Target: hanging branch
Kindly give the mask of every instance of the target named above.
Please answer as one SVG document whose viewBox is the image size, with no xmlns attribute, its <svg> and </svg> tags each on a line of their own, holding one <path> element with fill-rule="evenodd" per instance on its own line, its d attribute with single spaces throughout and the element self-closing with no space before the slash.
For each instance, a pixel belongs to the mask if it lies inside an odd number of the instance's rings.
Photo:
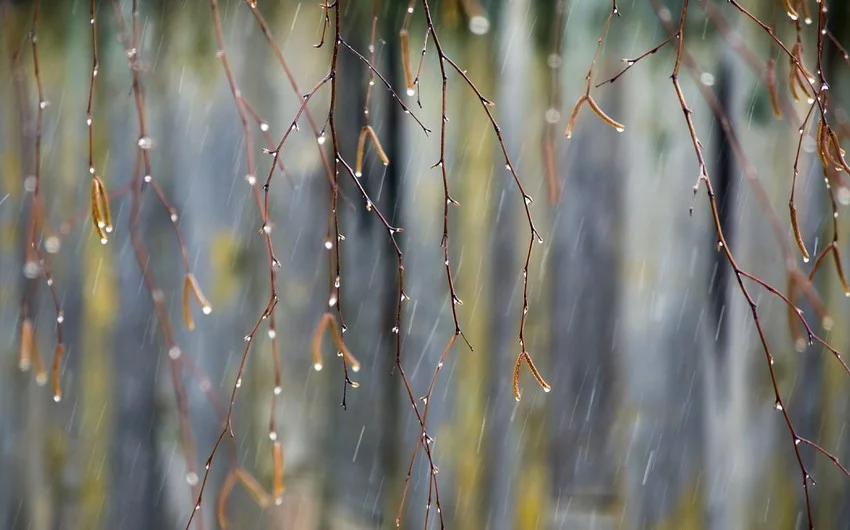
<svg viewBox="0 0 850 530">
<path fill-rule="evenodd" d="M 95 81 L 99 71 L 96 13 L 95 0 L 91 0 L 89 9 L 91 33 L 92 65 L 86 110 L 86 122 L 88 134 L 88 171 L 91 177 L 91 208 L 93 227 L 102 244 L 106 244 L 108 240 L 108 235 L 113 229 L 109 205 L 109 199 L 102 181 L 97 174 L 94 162 L 94 141 L 93 108 Z"/>
<path fill-rule="evenodd" d="M 564 135 L 567 139 L 571 138 L 573 129 L 579 112 L 584 104 L 587 103 L 600 120 L 614 129 L 618 132 L 623 132 L 626 127 L 606 114 L 598 105 L 593 98 L 590 93 L 592 85 L 593 71 L 601 49 L 605 41 L 610 24 L 615 15 L 619 16 L 619 11 L 615 1 L 613 2 L 612 7 L 602 29 L 600 36 L 597 40 L 597 44 L 591 64 L 585 77 L 585 81 L 586 85 L 584 94 L 578 99 L 571 112 Z M 628 66 L 619 74 L 608 82 L 613 82 L 639 60 L 648 55 L 652 54 L 669 42 L 672 38 L 663 42 L 655 48 L 644 54 L 644 55 L 633 60 L 626 60 Z M 519 358 L 516 365 L 519 366 Z M 600 83 L 600 86 L 605 83 Z"/>
<path fill-rule="evenodd" d="M 61 362 L 65 351 L 64 338 L 64 314 L 50 267 L 42 250 L 39 235 L 45 223 L 44 200 L 41 194 L 41 155 L 43 131 L 44 111 L 49 105 L 49 101 L 45 98 L 38 53 L 38 39 L 37 30 L 40 12 L 40 1 L 35 1 L 31 27 L 29 34 L 32 56 L 33 72 L 38 96 L 34 137 L 33 174 L 25 178 L 24 189 L 31 193 L 30 210 L 25 251 L 24 275 L 29 281 L 24 290 L 21 303 L 21 318 L 19 367 L 26 372 L 35 363 L 36 381 L 40 386 L 47 382 L 41 357 L 35 345 L 35 325 L 32 315 L 36 286 L 34 282 L 38 277 L 43 276 L 47 285 L 56 315 L 56 330 L 57 342 L 53 356 L 52 383 L 54 401 L 59 402 L 62 396 L 60 380 Z M 13 53 L 13 66 L 19 67 L 20 49 Z M 22 117 L 25 111 L 21 106 Z"/>
<path fill-rule="evenodd" d="M 130 236 L 136 259 L 143 276 L 143 280 L 150 295 L 169 360 L 169 369 L 176 398 L 181 444 L 188 471 L 186 479 L 192 496 L 197 495 L 199 491 L 195 444 L 188 417 L 188 406 L 181 374 L 181 365 L 191 362 L 177 344 L 165 302 L 165 294 L 157 285 L 153 272 L 149 266 L 150 258 L 139 230 L 141 207 L 141 193 L 146 182 L 153 187 L 159 200 L 168 212 L 180 246 L 184 270 L 184 285 L 187 280 L 192 290 L 197 289 L 195 295 L 207 314 L 212 310 L 194 281 L 189 268 L 187 249 L 179 226 L 177 212 L 170 204 L 162 189 L 152 175 L 149 154 L 152 143 L 146 132 L 144 98 L 141 81 L 140 37 L 138 0 L 133 0 L 131 7 L 131 36 L 127 37 L 126 27 L 121 7 L 118 0 L 113 0 L 113 8 L 117 25 L 127 53 L 129 67 L 132 77 L 132 88 L 139 125 L 139 136 L 137 141 L 136 162 L 131 180 Z M 196 378 L 201 380 L 201 388 L 209 395 L 211 388 L 207 378 L 191 364 Z M 198 528 L 203 529 L 203 520 L 199 517 Z M 217 400 L 209 399 L 217 410 Z M 140 177 L 140 165 L 144 172 Z"/>
</svg>

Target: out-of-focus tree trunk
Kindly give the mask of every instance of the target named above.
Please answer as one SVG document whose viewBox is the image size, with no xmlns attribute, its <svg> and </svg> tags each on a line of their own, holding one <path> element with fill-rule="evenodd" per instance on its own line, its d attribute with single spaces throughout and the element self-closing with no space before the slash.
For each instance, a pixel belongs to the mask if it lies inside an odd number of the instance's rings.
<svg viewBox="0 0 850 530">
<path fill-rule="evenodd" d="M 552 468 L 553 523 L 555 528 L 591 528 L 592 521 L 611 529 L 618 518 L 614 512 L 616 499 L 614 476 L 615 465 L 612 432 L 618 393 L 614 368 L 617 351 L 616 337 L 620 304 L 619 271 L 622 260 L 620 240 L 623 196 L 622 176 L 619 165 L 607 154 L 620 143 L 611 128 L 585 115 L 582 131 L 574 136 L 560 161 L 561 174 L 565 177 L 551 236 L 552 244 L 550 256 L 551 278 L 554 368 L 550 383 L 553 387 L 550 424 L 552 428 L 550 445 Z M 605 98 L 608 107 L 615 113 L 617 108 L 612 98 Z"/>
<path fill-rule="evenodd" d="M 623 260 L 622 220 L 624 216 L 623 166 L 609 153 L 616 152 L 623 143 L 615 131 L 598 120 L 585 105 L 572 138 L 561 150 L 558 167 L 561 177 L 561 192 L 553 220 L 549 261 L 553 365 L 550 411 L 551 505 L 553 509 L 551 523 L 553 528 L 614 528 L 619 518 L 616 512 L 615 458 L 613 432 L 616 407 L 619 395 L 615 365 L 619 352 L 618 338 L 621 301 L 620 271 Z M 612 95 L 620 92 L 615 85 L 595 94 L 599 104 L 616 117 L 622 107 Z M 569 79 L 565 81 L 571 90 L 582 89 Z M 569 111 L 575 100 L 566 98 L 565 112 Z"/>
<path fill-rule="evenodd" d="M 522 303 L 521 263 L 524 259 L 527 233 L 519 234 L 518 224 L 522 198 L 511 173 L 504 168 L 506 160 L 499 145 L 495 149 L 490 196 L 492 245 L 489 261 L 492 267 L 490 274 L 489 331 L 486 344 L 487 352 L 487 404 L 485 408 L 486 434 L 483 440 L 483 513 L 487 528 L 494 530 L 507 530 L 515 527 L 516 490 L 519 452 L 517 448 L 513 412 L 516 408 L 511 386 L 511 367 L 517 353 L 516 333 L 518 325 L 518 308 Z M 495 100 L 501 102 L 497 114 L 511 161 L 519 174 L 526 174 L 520 153 L 526 138 L 523 132 L 529 104 L 530 84 L 528 80 L 530 49 L 527 18 L 528 4 L 525 0 L 514 0 L 501 3 L 496 39 L 495 74 L 498 80 Z M 525 185 L 530 186 L 530 179 L 525 178 Z"/>
<path fill-rule="evenodd" d="M 731 440 L 743 440 L 747 411 L 746 388 L 749 360 L 739 353 L 747 350 L 749 339 L 745 330 L 751 315 L 725 255 L 719 251 L 714 257 L 714 272 L 708 289 L 710 324 L 706 329 L 707 336 L 703 369 L 705 444 L 704 468 L 706 475 L 704 498 L 707 529 L 745 528 L 745 477 L 754 470 L 747 457 L 748 445 L 744 443 L 730 443 Z M 735 253 L 747 246 L 739 242 L 738 229 L 740 194 L 739 164 L 735 162 L 730 141 L 715 116 L 715 126 L 719 133 L 712 143 L 714 155 L 710 169 L 725 238 Z M 715 91 L 719 105 L 734 130 L 740 105 L 736 64 L 728 54 L 721 57 L 717 74 L 717 87 Z M 712 233 L 704 245 L 716 244 L 716 234 Z"/>
</svg>

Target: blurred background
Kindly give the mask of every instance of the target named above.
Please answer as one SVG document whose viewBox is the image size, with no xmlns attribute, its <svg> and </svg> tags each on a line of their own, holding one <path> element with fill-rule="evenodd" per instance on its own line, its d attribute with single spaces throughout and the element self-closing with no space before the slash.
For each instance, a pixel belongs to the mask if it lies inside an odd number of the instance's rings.
<svg viewBox="0 0 850 530">
<path fill-rule="evenodd" d="M 747 304 L 718 245 L 704 188 L 692 199 L 699 168 L 670 78 L 676 48 L 665 46 L 614 83 L 591 89 L 595 101 L 626 129 L 619 134 L 583 106 L 569 141 L 563 133 L 612 4 L 583 0 L 434 0 L 430 7 L 441 45 L 487 99 L 526 191 L 544 244 L 533 247 L 525 344 L 552 390 L 544 394 L 526 369 L 520 374 L 521 402 L 511 392 L 522 304 L 522 271 L 530 235 L 522 201 L 479 99 L 458 74 L 448 70 L 446 165 L 455 206 L 449 210 L 450 251 L 459 322 L 471 346 L 455 341 L 430 397 L 428 421 L 445 527 L 462 529 L 805 529 L 806 505 L 792 438 L 775 402 L 766 358 Z M 45 99 L 40 175 L 44 222 L 37 236 L 62 307 L 66 355 L 61 367 L 62 401 L 18 367 L 23 313 L 34 323 L 37 348 L 49 366 L 57 339 L 56 312 L 44 275 L 25 276 L 38 101 L 29 37 L 34 1 L 0 0 L 2 52 L 0 67 L 0 529 L 184 529 L 192 510 L 206 459 L 219 435 L 248 335 L 269 298 L 269 266 L 259 211 L 246 176 L 245 135 L 220 61 L 210 3 L 140 1 L 138 67 L 142 82 L 153 176 L 175 210 L 190 269 L 214 309 L 207 317 L 193 304 L 196 328 L 189 333 L 182 317 L 183 263 L 173 224 L 150 186 L 143 191 L 138 227 L 182 357 L 172 358 L 130 241 L 131 193 L 139 132 L 128 58 L 111 2 L 97 2 L 100 67 L 94 94 L 94 161 L 111 197 L 114 232 L 103 246 L 91 225 L 86 110 L 92 61 L 89 4 L 83 0 L 42 1 L 37 44 Z M 252 341 L 233 413 L 234 438 L 223 438 L 192 528 L 218 528 L 224 514 L 230 528 L 393 528 L 420 428 L 394 363 L 398 263 L 385 229 L 345 173 L 340 176 L 340 299 L 347 346 L 362 364 L 341 408 L 345 376 L 326 337 L 324 370 L 313 371 L 312 336 L 328 306 L 328 181 L 319 152 L 334 156 L 302 116 L 285 145 L 270 190 L 271 236 L 280 265 L 275 315 L 281 393 L 275 393 L 273 348 L 264 323 Z M 794 244 L 787 208 L 800 122 L 809 106 L 790 97 L 787 59 L 763 31 L 724 1 L 690 1 L 681 82 L 702 141 L 727 240 L 740 266 L 787 293 L 790 270 L 809 272 Z M 369 95 L 369 120 L 391 164 L 367 148 L 361 182 L 392 225 L 404 252 L 405 288 L 401 358 L 415 397 L 424 396 L 454 326 L 441 246 L 445 198 L 440 172 L 440 70 L 431 38 L 416 95 L 407 95 L 400 36 L 409 4 L 395 0 L 341 2 L 343 39 L 368 59 L 374 26 L 374 65 L 431 133 L 427 136 L 377 79 Z M 274 147 L 297 113 L 305 94 L 329 72 L 333 26 L 320 49 L 324 12 L 313 0 L 257 3 L 301 93 L 295 90 L 247 2 L 220 0 L 219 15 L 233 77 L 253 110 L 249 124 L 261 184 L 272 163 L 260 150 Z M 783 401 L 798 432 L 848 462 L 849 375 L 824 347 L 806 344 L 782 300 L 749 283 L 767 336 Z M 660 20 L 678 21 L 680 1 L 621 2 L 593 69 L 594 86 L 670 35 Z M 810 128 L 802 145 L 796 198 L 803 238 L 813 257 L 833 239 L 832 212 Z M 813 479 L 811 507 L 817 528 L 850 528 L 850 480 L 838 466 L 803 443 L 799 451 Z M 370 78 L 366 64 L 343 47 L 339 56 L 335 118 L 341 155 L 353 162 Z M 803 297 L 797 297 L 815 332 L 847 352 L 849 306 L 829 258 L 812 282 L 835 324 L 830 331 Z M 827 39 L 822 58 L 836 133 L 847 136 L 848 61 L 844 52 Z M 431 468 L 419 450 L 401 520 L 402 528 L 441 527 L 433 505 L 426 520 Z M 781 2 L 751 0 L 746 6 L 792 44 L 796 35 Z M 850 3 L 830 1 L 829 34 L 850 47 Z M 416 70 L 426 29 L 421 2 L 413 2 L 408 53 Z M 283 503 L 268 502 L 275 482 L 269 420 L 285 457 Z M 701 90 L 714 95 L 750 162 L 742 163 Z M 326 85 L 308 103 L 320 130 L 326 120 L 331 90 Z M 764 74 L 774 59 L 782 120 L 775 118 Z M 816 24 L 802 26 L 806 64 L 815 72 Z M 237 465 L 258 482 L 261 492 L 229 479 Z M 195 450 L 187 452 L 180 417 L 186 419 Z M 178 411 L 173 369 L 187 407 Z M 839 234 L 850 230 L 840 205 Z M 119 2 L 129 24 L 130 1 Z"/>
</svg>

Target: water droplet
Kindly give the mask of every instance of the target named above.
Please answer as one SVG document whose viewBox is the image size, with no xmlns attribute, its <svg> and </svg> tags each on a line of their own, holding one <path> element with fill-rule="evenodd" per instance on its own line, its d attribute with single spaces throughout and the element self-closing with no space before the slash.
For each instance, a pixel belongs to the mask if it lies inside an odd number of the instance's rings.
<svg viewBox="0 0 850 530">
<path fill-rule="evenodd" d="M 245 179 L 248 183 L 249 185 L 254 186 L 256 183 L 256 178 L 255 176 L 251 174 L 246 174 Z"/>
<path fill-rule="evenodd" d="M 265 132 L 269 130 L 269 126 L 268 123 L 262 122 L 259 126 L 260 130 L 264 132 Z"/>
<path fill-rule="evenodd" d="M 152 182 L 152 176 L 150 175 L 146 175 L 144 176 L 144 180 L 147 184 L 148 183 Z"/>
<path fill-rule="evenodd" d="M 409 8 L 408 6 L 407 12 L 408 14 L 412 14 L 414 11 L 414 9 L 411 5 Z"/>
<path fill-rule="evenodd" d="M 148 150 L 152 148 L 153 144 L 152 139 L 146 136 L 144 136 L 139 138 L 137 143 L 139 148 L 144 150 Z"/>
<path fill-rule="evenodd" d="M 242 379 L 241 377 L 236 380 L 235 385 L 236 388 L 240 388 L 242 385 Z"/>
<path fill-rule="evenodd" d="M 333 245 L 331 240 L 329 239 L 327 239 L 324 243 L 324 247 L 329 250 L 332 249 Z"/>
<path fill-rule="evenodd" d="M 180 358 L 182 354 L 182 352 L 180 348 L 176 346 L 174 346 L 169 349 L 168 355 L 172 360 L 176 360 Z"/>
<path fill-rule="evenodd" d="M 329 298 L 328 303 L 329 307 L 334 307 L 336 304 L 338 300 L 336 296 L 337 295 L 333 295 Z"/>
<path fill-rule="evenodd" d="M 272 339 L 276 338 L 276 331 L 273 329 L 269 329 L 267 333 L 269 338 Z"/>
<path fill-rule="evenodd" d="M 189 471 L 186 475 L 186 479 L 187 483 L 191 486 L 194 486 L 198 484 L 199 480 L 197 473 Z"/>
<path fill-rule="evenodd" d="M 315 371 L 321 371 L 323 367 L 324 366 L 320 363 L 315 363 L 313 367 Z"/>
<path fill-rule="evenodd" d="M 399 330 L 398 326 L 394 326 L 391 331 L 394 335 L 395 334 L 399 333 Z"/>
<path fill-rule="evenodd" d="M 339 289 L 341 284 L 339 276 L 338 275 L 335 279 L 334 286 L 336 289 Z"/>
<path fill-rule="evenodd" d="M 277 396 L 278 394 L 279 396 L 282 392 L 282 387 L 280 386 L 275 386 L 273 389 L 273 394 Z"/>
<path fill-rule="evenodd" d="M 778 400 L 775 404 L 775 408 L 777 411 L 781 411 L 783 410 L 783 406 L 782 405 Z"/>
<path fill-rule="evenodd" d="M 406 92 L 409 97 L 413 97 L 415 94 L 416 93 L 414 88 L 410 87 L 408 87 Z"/>
<path fill-rule="evenodd" d="M 36 186 L 37 182 L 35 176 L 31 175 L 25 179 L 24 184 L 24 188 L 26 191 L 31 193 L 35 191 Z"/>
<path fill-rule="evenodd" d="M 172 211 L 172 212 L 170 215 L 170 217 L 171 221 L 176 223 L 178 219 L 178 216 L 176 212 Z"/>
<path fill-rule="evenodd" d="M 48 254 L 56 254 L 59 250 L 62 245 L 62 243 L 57 236 L 50 236 L 44 240 L 44 250 L 46 250 Z"/>
<path fill-rule="evenodd" d="M 56 319 L 57 323 L 60 324 L 64 322 L 64 313 L 60 311 L 57 316 Z"/>
<path fill-rule="evenodd" d="M 281 268 L 281 264 L 279 260 L 275 259 L 273 259 L 271 265 L 271 266 L 274 270 L 278 270 Z"/>
<path fill-rule="evenodd" d="M 39 104 L 40 109 L 45 109 L 49 106 L 50 102 L 46 100 L 42 100 Z"/>
<path fill-rule="evenodd" d="M 801 439 L 796 437 L 794 441 L 795 445 L 800 445 L 801 441 Z"/>
<path fill-rule="evenodd" d="M 317 138 L 317 142 L 319 145 L 323 145 L 325 143 L 326 139 L 326 137 L 324 133 L 321 133 Z"/>
<path fill-rule="evenodd" d="M 484 35 L 488 33 L 490 28 L 490 24 L 489 20 L 485 17 L 480 15 L 475 15 L 470 18 L 468 24 L 470 32 L 476 35 Z"/>
<path fill-rule="evenodd" d="M 58 403 L 60 402 L 62 398 L 60 394 L 54 394 L 53 398 L 54 402 Z"/>
<path fill-rule="evenodd" d="M 270 431 L 269 434 L 269 439 L 272 441 L 276 441 L 278 436 L 276 432 L 274 431 Z"/>
<path fill-rule="evenodd" d="M 250 342 L 252 340 L 252 336 L 250 335 L 245 335 L 243 338 L 244 342 Z"/>
</svg>

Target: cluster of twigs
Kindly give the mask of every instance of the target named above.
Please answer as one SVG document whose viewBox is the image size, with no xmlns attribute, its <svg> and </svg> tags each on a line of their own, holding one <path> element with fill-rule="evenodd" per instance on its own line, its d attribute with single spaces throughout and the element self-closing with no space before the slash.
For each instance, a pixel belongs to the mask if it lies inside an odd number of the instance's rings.
<svg viewBox="0 0 850 530">
<path fill-rule="evenodd" d="M 718 250 L 723 252 L 751 312 L 765 357 L 775 399 L 775 409 L 781 412 L 792 442 L 802 481 L 809 529 L 814 528 L 810 491 L 814 483 L 800 450 L 801 445 L 809 446 L 829 459 L 849 478 L 850 472 L 836 456 L 814 441 L 802 436 L 793 422 L 779 387 L 774 366 L 774 358 L 767 340 L 756 303 L 745 281 L 753 282 L 780 299 L 788 308 L 791 333 L 798 351 L 816 342 L 829 351 L 849 376 L 850 370 L 839 352 L 815 333 L 795 300 L 797 292 L 803 293 L 821 319 L 822 327 L 828 331 L 833 323 L 812 284 L 813 277 L 828 254 L 833 255 L 838 276 L 848 297 L 850 293 L 844 274 L 838 244 L 837 193 L 849 200 L 844 173 L 850 173 L 841 144 L 843 138 L 828 121 L 828 85 L 823 67 L 824 37 L 832 34 L 827 31 L 828 0 L 816 0 L 817 24 L 816 75 L 805 66 L 803 38 L 800 13 L 806 26 L 812 23 L 807 0 L 784 0 L 785 10 L 795 29 L 796 41 L 790 48 L 780 39 L 774 26 L 763 22 L 735 0 L 729 0 L 730 6 L 765 32 L 788 60 L 788 91 L 796 102 L 804 99 L 809 109 L 798 130 L 799 138 L 794 162 L 789 208 L 791 228 L 803 262 L 809 262 L 809 257 L 799 225 L 794 198 L 802 143 L 816 115 L 815 144 L 830 199 L 833 222 L 833 239 L 818 255 L 808 275 L 800 271 L 785 242 L 786 233 L 780 228 L 754 167 L 747 158 L 713 92 L 700 82 L 700 92 L 718 119 L 762 207 L 769 215 L 774 232 L 785 254 L 788 277 L 788 293 L 784 294 L 761 278 L 744 270 L 738 263 L 724 235 L 718 206 L 693 117 L 693 112 L 686 99 L 679 80 L 679 74 L 683 64 L 697 80 L 700 72 L 685 47 L 685 30 L 689 6 L 688 0 L 683 1 L 678 23 L 673 25 L 669 12 L 653 0 L 655 10 L 668 35 L 661 43 L 635 58 L 622 60 L 628 65 L 617 74 L 596 86 L 614 82 L 638 62 L 670 44 L 675 44 L 675 56 L 671 79 L 676 96 L 683 113 L 699 169 L 694 195 L 704 185 L 717 238 Z M 594 66 L 612 18 L 619 13 L 615 2 L 606 21 L 586 79 L 587 89 L 573 109 L 565 135 L 570 138 L 580 106 L 586 101 L 602 121 L 622 132 L 624 127 L 609 117 L 594 104 L 590 91 Z M 769 59 L 763 70 L 750 51 L 738 42 L 738 50 L 765 82 L 775 116 L 781 118 L 780 98 L 776 83 L 775 62 Z M 706 0 L 699 0 L 720 31 L 728 31 L 720 10 Z M 847 53 L 832 36 L 832 41 L 846 57 Z"/>
<path fill-rule="evenodd" d="M 434 460 L 432 453 L 434 440 L 427 432 L 429 401 L 444 363 L 458 336 L 471 346 L 462 332 L 457 307 L 462 304 L 456 289 L 450 253 L 449 211 L 451 206 L 460 206 L 450 195 L 446 152 L 448 113 L 448 69 L 455 71 L 480 101 L 504 155 L 506 168 L 514 179 L 524 204 L 529 230 L 529 242 L 523 269 L 523 296 L 518 335 L 520 346 L 513 375 L 514 397 L 520 400 L 519 375 L 524 362 L 544 391 L 550 389 L 534 365 L 523 336 L 528 312 L 529 267 L 535 243 L 543 243 L 530 214 L 531 197 L 526 193 L 508 153 L 489 101 L 442 47 L 427 0 L 421 1 L 425 19 L 424 42 L 415 77 L 411 67 L 407 40 L 415 4 L 411 1 L 400 32 L 403 66 L 409 96 L 416 94 L 430 40 L 435 48 L 441 76 L 440 158 L 433 168 L 440 168 L 444 192 L 442 245 L 447 287 L 454 327 L 424 395 L 418 399 L 403 367 L 401 331 L 405 300 L 403 255 L 397 236 L 403 229 L 392 225 L 375 204 L 360 181 L 367 139 L 384 165 L 391 163 L 370 123 L 369 109 L 372 87 L 378 80 L 427 136 L 431 132 L 411 110 L 375 66 L 375 43 L 377 38 L 378 2 L 373 3 L 373 20 L 368 59 L 342 38 L 340 1 L 323 4 L 323 35 L 316 47 L 323 46 L 328 29 L 333 27 L 333 47 L 328 73 L 304 96 L 255 1 L 245 1 L 302 103 L 279 143 L 273 145 L 269 124 L 241 93 L 227 56 L 218 1 L 210 0 L 217 50 L 241 123 L 245 139 L 246 181 L 250 184 L 261 221 L 259 232 L 264 238 L 269 274 L 269 298 L 247 336 L 226 411 L 219 406 L 210 382 L 178 345 L 167 312 L 165 296 L 148 265 L 149 255 L 139 229 L 142 192 L 151 187 L 169 218 L 179 246 L 183 265 L 182 310 L 185 327 L 191 331 L 196 326 L 192 313 L 193 298 L 204 314 L 211 314 L 212 307 L 191 270 L 177 210 L 173 207 L 153 173 L 151 155 L 155 143 L 147 127 L 142 74 L 146 68 L 142 58 L 139 0 L 132 0 L 129 28 L 118 0 L 113 1 L 114 18 L 123 42 L 132 79 L 132 91 L 139 129 L 135 142 L 136 160 L 129 184 L 110 193 L 95 164 L 94 109 L 97 76 L 99 72 L 97 8 L 94 0 L 89 1 L 89 17 L 92 59 L 86 107 L 86 125 L 88 137 L 88 167 L 91 191 L 90 217 L 95 235 L 103 245 L 111 240 L 113 229 L 110 202 L 121 196 L 130 194 L 129 234 L 145 285 L 152 300 L 168 358 L 177 404 L 181 443 L 188 470 L 186 479 L 196 499 L 186 527 L 190 528 L 200 508 L 213 460 L 225 438 L 235 439 L 231 418 L 253 339 L 267 320 L 275 380 L 269 424 L 273 469 L 271 495 L 243 468 L 236 464 L 235 443 L 231 470 L 218 497 L 216 513 L 219 525 L 227 527 L 226 504 L 233 487 L 240 482 L 262 506 L 283 501 L 283 451 L 276 430 L 276 405 L 282 389 L 275 316 L 278 301 L 277 276 L 281 266 L 272 244 L 269 194 L 274 171 L 285 172 L 282 156 L 284 144 L 304 114 L 310 123 L 329 184 L 328 234 L 325 241 L 329 270 L 329 311 L 322 315 L 313 337 L 314 369 L 322 370 L 321 351 L 322 334 L 329 328 L 342 361 L 345 381 L 342 404 L 345 408 L 345 388 L 360 386 L 349 378 L 349 370 L 358 371 L 360 364 L 343 342 L 346 328 L 342 313 L 340 243 L 344 241 L 337 212 L 340 172 L 347 173 L 356 187 L 367 210 L 373 212 L 385 228 L 398 264 L 398 298 L 395 323 L 395 363 L 419 425 L 420 433 L 412 453 L 396 523 L 400 521 L 418 449 L 425 452 L 430 470 L 427 522 L 433 504 L 444 527 Z M 43 112 L 47 107 L 39 68 L 36 30 L 40 5 L 36 2 L 30 37 L 38 100 L 36 121 L 34 175 L 25 182 L 32 195 L 25 273 L 30 280 L 43 275 L 51 292 L 57 315 L 57 345 L 53 363 L 53 392 L 56 402 L 61 399 L 60 368 L 64 349 L 62 325 L 64 319 L 58 294 L 38 236 L 47 229 L 39 186 Z M 354 167 L 347 162 L 339 148 L 340 132 L 334 118 L 338 91 L 337 68 L 340 51 L 346 51 L 365 64 L 369 73 L 364 112 Z M 187 370 L 198 382 L 223 420 L 221 431 L 206 460 L 203 478 L 197 474 L 195 444 L 189 424 L 182 370 Z M 46 383 L 46 370 L 36 347 L 34 324 L 30 314 L 34 292 L 31 286 L 23 293 L 19 364 L 23 370 L 34 366 L 38 383 Z M 259 184 L 251 120 L 262 133 L 272 163 L 264 183 Z M 312 98 L 324 85 L 330 85 L 330 102 L 325 122 L 320 129 L 308 106 Z M 477 2 L 465 2 L 472 25 L 485 32 L 486 14 Z M 67 234 L 79 219 L 80 214 L 60 225 L 61 234 Z M 326 147 L 326 129 L 331 140 Z"/>
<path fill-rule="evenodd" d="M 37 31 L 40 12 L 40 3 L 36 2 L 34 7 L 31 28 L 28 36 L 31 47 L 33 72 L 38 97 L 35 123 L 33 157 L 33 173 L 24 179 L 24 189 L 31 194 L 27 236 L 24 252 L 24 265 L 23 272 L 27 280 L 22 296 L 20 312 L 21 316 L 18 366 L 23 371 L 34 369 L 36 382 L 40 385 L 46 384 L 48 380 L 46 366 L 37 345 L 35 323 L 33 312 L 37 292 L 35 282 L 42 276 L 47 285 L 56 314 L 56 330 L 57 342 L 53 357 L 51 375 L 54 400 L 58 402 L 62 397 L 60 381 L 62 360 L 65 350 L 63 326 L 64 316 L 59 296 L 40 236 L 45 223 L 45 202 L 41 192 L 41 165 L 44 112 L 50 104 L 45 96 L 38 54 L 38 35 Z M 12 59 L 15 70 L 21 69 L 21 48 L 16 48 Z M 27 121 L 26 105 L 21 105 L 22 122 Z M 18 86 L 25 86 L 21 78 Z"/>
<path fill-rule="evenodd" d="M 513 176 L 523 200 L 530 231 L 530 238 L 523 274 L 523 303 L 520 321 L 519 340 L 521 348 L 514 372 L 514 395 L 519 400 L 519 374 L 523 361 L 529 366 L 533 375 L 544 390 L 550 390 L 535 367 L 525 343 L 524 332 L 528 306 L 528 273 L 534 242 L 543 242 L 533 223 L 529 207 L 532 199 L 525 191 L 507 152 L 500 130 L 491 111 L 492 106 L 462 69 L 444 52 L 435 28 L 427 0 L 422 1 L 426 22 L 425 39 L 418 67 L 414 77 L 409 56 L 409 27 L 415 4 L 410 2 L 400 33 L 403 67 L 409 96 L 416 94 L 429 40 L 434 42 L 442 80 L 440 158 L 433 168 L 440 168 L 444 187 L 443 234 L 442 243 L 447 285 L 455 328 L 439 360 L 426 393 L 418 400 L 404 369 L 401 353 L 401 330 L 404 304 L 409 298 L 405 292 L 403 254 L 397 238 L 402 229 L 392 225 L 370 197 L 361 181 L 366 141 L 370 142 L 378 158 L 387 166 L 390 162 L 370 122 L 370 100 L 373 85 L 380 80 L 395 101 L 418 125 L 427 136 L 430 131 L 402 100 L 389 82 L 375 67 L 375 44 L 377 36 L 377 2 L 373 3 L 372 27 L 368 59 L 345 41 L 341 34 L 342 12 L 339 1 L 323 3 L 322 33 L 317 48 L 322 47 L 332 27 L 333 45 L 328 73 L 306 94 L 302 94 L 256 3 L 246 0 L 245 4 L 250 10 L 302 103 L 279 143 L 264 150 L 273 160 L 263 188 L 264 199 L 260 200 L 255 173 L 252 135 L 248 125 L 248 113 L 254 116 L 263 132 L 268 132 L 268 126 L 247 102 L 239 89 L 225 52 L 217 1 L 211 0 L 219 56 L 243 127 L 249 183 L 254 191 L 262 221 L 261 232 L 264 236 L 270 265 L 270 294 L 268 302 L 248 334 L 222 430 L 206 462 L 206 470 L 197 498 L 196 509 L 200 506 L 210 467 L 220 444 L 227 435 L 234 437 L 231 420 L 237 389 L 241 386 L 242 374 L 253 339 L 265 319 L 270 320 L 269 335 L 273 340 L 276 385 L 275 394 L 279 393 L 279 371 L 275 345 L 274 312 L 277 302 L 276 275 L 281 263 L 275 258 L 270 236 L 269 191 L 275 168 L 281 165 L 282 150 L 289 135 L 298 129 L 298 120 L 306 114 L 318 146 L 330 189 L 327 236 L 324 245 L 328 252 L 329 283 L 328 312 L 322 315 L 314 333 L 312 350 L 315 370 L 322 370 L 321 344 L 324 331 L 329 328 L 342 361 L 344 380 L 342 407 L 346 406 L 345 392 L 348 387 L 357 388 L 359 384 L 349 378 L 349 368 L 356 372 L 360 365 L 344 343 L 346 327 L 342 311 L 340 245 L 345 239 L 341 233 L 337 209 L 340 195 L 338 179 L 340 172 L 347 174 L 356 187 L 367 210 L 375 214 L 385 229 L 397 259 L 398 289 L 395 324 L 392 331 L 395 335 L 395 364 L 420 428 L 420 434 L 412 454 L 396 522 L 400 523 L 414 464 L 420 448 L 426 453 L 430 472 L 427 519 L 433 504 L 444 527 L 432 447 L 434 440 L 426 430 L 429 400 L 445 360 L 459 335 L 466 341 L 459 322 L 457 307 L 462 303 L 456 292 L 449 251 L 449 208 L 459 204 L 450 196 L 446 164 L 447 114 L 447 64 L 458 73 L 482 103 L 505 157 L 505 167 Z M 339 148 L 340 131 L 334 119 L 338 93 L 337 68 L 340 51 L 346 51 L 365 64 L 369 72 L 364 111 L 364 122 L 360 131 L 354 167 L 348 163 Z M 270 423 L 270 437 L 273 442 L 274 480 L 273 499 L 279 503 L 282 492 L 282 456 L 274 427 L 274 403 Z M 314 95 L 328 83 L 331 94 L 325 123 L 320 131 L 308 106 Z M 224 518 L 224 505 L 233 483 L 245 472 L 239 468 L 231 473 L 227 489 L 220 495 L 218 512 L 220 520 Z M 321 148 L 326 144 L 326 130 L 330 137 L 329 154 Z M 243 481 L 250 491 L 258 491 Z"/>
</svg>

